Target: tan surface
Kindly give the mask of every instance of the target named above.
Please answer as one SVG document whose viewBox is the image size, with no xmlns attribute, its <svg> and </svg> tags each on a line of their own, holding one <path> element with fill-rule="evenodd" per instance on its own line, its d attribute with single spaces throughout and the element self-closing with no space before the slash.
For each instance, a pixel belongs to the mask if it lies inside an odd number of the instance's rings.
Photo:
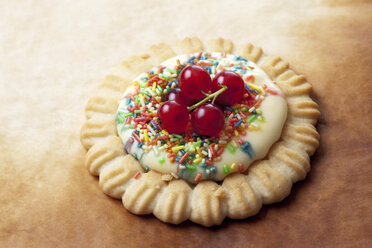
<svg viewBox="0 0 372 248">
<path fill-rule="evenodd" d="M 343 246 L 366 247 L 372 244 L 370 233 L 372 229 L 371 170 L 372 157 L 369 153 L 372 147 L 371 117 L 372 105 L 371 67 L 372 63 L 372 4 L 361 1 L 319 1 L 319 5 L 296 1 L 286 4 L 275 1 L 253 1 L 247 6 L 240 2 L 226 6 L 220 0 L 197 4 L 193 0 L 186 4 L 163 1 L 157 5 L 144 1 L 136 4 L 117 1 L 78 1 L 48 2 L 44 3 L 27 1 L 0 1 L 0 169 L 0 200 L 0 247 L 91 246 L 190 246 L 201 245 L 213 247 L 273 246 L 280 244 L 284 246 Z M 240 221 L 225 220 L 221 227 L 207 229 L 189 222 L 176 226 L 161 223 L 152 216 L 142 217 L 134 216 L 123 209 L 120 201 L 113 200 L 101 193 L 96 178 L 90 176 L 82 164 L 85 152 L 79 141 L 79 131 L 84 119 L 84 105 L 108 70 L 130 56 L 141 52 L 153 44 L 168 40 L 175 41 L 187 36 L 197 36 L 203 39 L 223 37 L 242 42 L 250 42 L 262 47 L 267 54 L 280 56 L 298 72 L 304 74 L 313 85 L 315 99 L 319 103 L 322 114 L 318 128 L 321 135 L 321 146 L 312 159 L 312 170 L 305 181 L 295 184 L 290 197 L 281 203 L 264 207 L 256 217 Z"/>
</svg>

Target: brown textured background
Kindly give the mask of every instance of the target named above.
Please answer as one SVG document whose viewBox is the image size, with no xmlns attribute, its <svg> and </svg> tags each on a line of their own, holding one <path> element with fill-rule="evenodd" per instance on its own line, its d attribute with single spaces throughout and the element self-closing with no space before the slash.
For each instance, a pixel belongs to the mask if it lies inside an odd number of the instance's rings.
<svg viewBox="0 0 372 248">
<path fill-rule="evenodd" d="M 253 247 L 372 247 L 372 79 L 372 1 L 364 1 L 247 1 L 163 1 L 0 1 L 0 247 Z M 79 130 L 84 121 L 84 105 L 107 72 L 129 56 L 141 53 L 153 44 L 176 41 L 188 36 L 196 36 L 204 40 L 220 37 L 231 39 L 236 43 L 250 42 L 262 47 L 266 54 L 282 56 L 294 70 L 307 76 L 314 89 L 314 98 L 319 104 L 322 114 L 317 127 L 321 135 L 321 146 L 312 158 L 312 169 L 306 180 L 295 184 L 289 197 L 280 203 L 264 207 L 257 216 L 243 220 L 225 220 L 220 227 L 206 228 L 189 222 L 176 226 L 162 223 L 152 216 L 138 217 L 127 212 L 120 202 L 104 195 L 99 188 L 97 179 L 89 175 L 83 164 L 85 152 L 79 141 Z"/>
</svg>

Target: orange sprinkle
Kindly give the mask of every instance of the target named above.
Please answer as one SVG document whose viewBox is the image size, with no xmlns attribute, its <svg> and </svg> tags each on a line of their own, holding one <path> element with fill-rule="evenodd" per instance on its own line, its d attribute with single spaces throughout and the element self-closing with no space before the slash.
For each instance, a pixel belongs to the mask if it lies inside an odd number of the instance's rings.
<svg viewBox="0 0 372 248">
<path fill-rule="evenodd" d="M 201 181 L 200 180 L 202 176 L 201 173 L 197 173 L 197 174 L 194 179 L 195 182 Z"/>
<path fill-rule="evenodd" d="M 266 91 L 270 94 L 274 95 L 278 95 L 278 92 L 270 88 L 267 88 Z"/>
<path fill-rule="evenodd" d="M 137 172 L 133 177 L 135 179 L 136 179 L 140 176 L 141 172 Z"/>
</svg>

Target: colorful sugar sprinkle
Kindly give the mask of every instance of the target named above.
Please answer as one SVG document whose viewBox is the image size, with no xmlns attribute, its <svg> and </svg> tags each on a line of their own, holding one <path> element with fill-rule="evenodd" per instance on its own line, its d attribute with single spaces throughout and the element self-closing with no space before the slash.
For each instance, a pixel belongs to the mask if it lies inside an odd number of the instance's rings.
<svg viewBox="0 0 372 248">
<path fill-rule="evenodd" d="M 249 142 L 245 142 L 241 139 L 249 132 L 259 130 L 260 123 L 264 121 L 262 113 L 258 108 L 266 94 L 279 94 L 274 90 L 266 87 L 261 87 L 255 84 L 255 78 L 250 72 L 254 68 L 248 65 L 248 61 L 240 57 L 234 57 L 231 63 L 223 62 L 221 57 L 215 57 L 209 53 L 201 52 L 182 63 L 178 61 L 174 67 L 159 66 L 147 72 L 145 76 L 131 84 L 136 88 L 137 93 L 122 99 L 126 106 L 118 110 L 116 121 L 118 125 L 123 125 L 123 130 L 132 130 L 129 142 L 142 150 L 132 154 L 137 159 L 142 158 L 143 154 L 152 151 L 158 157 L 157 161 L 162 166 L 168 162 L 178 167 L 179 171 L 188 172 L 177 175 L 191 181 L 198 182 L 205 179 L 213 178 L 219 169 L 213 164 L 221 159 L 225 150 L 234 155 L 239 148 L 253 160 L 254 152 Z M 205 68 L 211 75 L 223 70 L 232 70 L 242 76 L 246 83 L 244 96 L 240 103 L 230 106 L 225 106 L 223 111 L 226 121 L 226 125 L 218 137 L 202 137 L 194 133 L 191 127 L 183 134 L 170 134 L 161 128 L 161 123 L 157 115 L 157 111 L 160 106 L 165 95 L 173 88 L 178 87 L 178 77 L 182 69 L 191 64 L 196 64 Z M 245 170 L 242 163 L 234 163 L 222 165 L 222 171 L 225 175 L 237 171 L 241 172 Z M 144 166 L 145 171 L 150 171 L 150 166 Z M 136 173 L 134 177 L 139 177 L 140 173 Z"/>
</svg>

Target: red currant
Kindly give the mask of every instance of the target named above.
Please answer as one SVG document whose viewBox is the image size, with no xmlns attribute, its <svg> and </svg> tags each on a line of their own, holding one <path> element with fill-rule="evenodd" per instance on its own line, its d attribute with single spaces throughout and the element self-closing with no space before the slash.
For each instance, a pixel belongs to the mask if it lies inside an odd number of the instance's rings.
<svg viewBox="0 0 372 248">
<path fill-rule="evenodd" d="M 190 106 L 194 104 L 195 100 L 188 97 L 182 92 L 180 88 L 173 88 L 166 96 L 166 97 L 165 101 L 170 100 L 176 101 L 177 102 L 183 105 Z"/>
<path fill-rule="evenodd" d="M 225 122 L 223 113 L 220 108 L 213 104 L 208 103 L 202 105 L 198 107 L 192 112 L 191 117 L 191 121 L 194 131 L 200 135 L 217 136 L 223 128 Z"/>
<path fill-rule="evenodd" d="M 166 130 L 171 133 L 175 133 L 180 134 L 184 133 L 189 120 L 189 113 L 186 106 L 179 103 L 171 100 L 166 102 L 162 104 L 158 110 L 158 117 L 160 118 L 162 127 Z"/>
<path fill-rule="evenodd" d="M 179 85 L 183 93 L 190 98 L 195 99 L 201 98 L 205 96 L 202 92 L 207 93 L 213 89 L 213 84 L 211 78 L 209 74 L 203 67 L 195 65 L 191 65 L 184 68 L 181 72 L 179 76 Z"/>
<path fill-rule="evenodd" d="M 244 94 L 244 82 L 242 78 L 236 73 L 232 71 L 223 71 L 219 73 L 218 73 L 213 80 L 213 85 L 217 85 L 218 86 L 214 88 L 214 91 L 220 90 L 221 86 L 219 85 L 223 85 L 227 86 L 227 90 L 226 90 L 218 96 L 216 100 L 220 103 L 226 105 L 232 105 L 240 101 L 242 98 Z"/>
</svg>

